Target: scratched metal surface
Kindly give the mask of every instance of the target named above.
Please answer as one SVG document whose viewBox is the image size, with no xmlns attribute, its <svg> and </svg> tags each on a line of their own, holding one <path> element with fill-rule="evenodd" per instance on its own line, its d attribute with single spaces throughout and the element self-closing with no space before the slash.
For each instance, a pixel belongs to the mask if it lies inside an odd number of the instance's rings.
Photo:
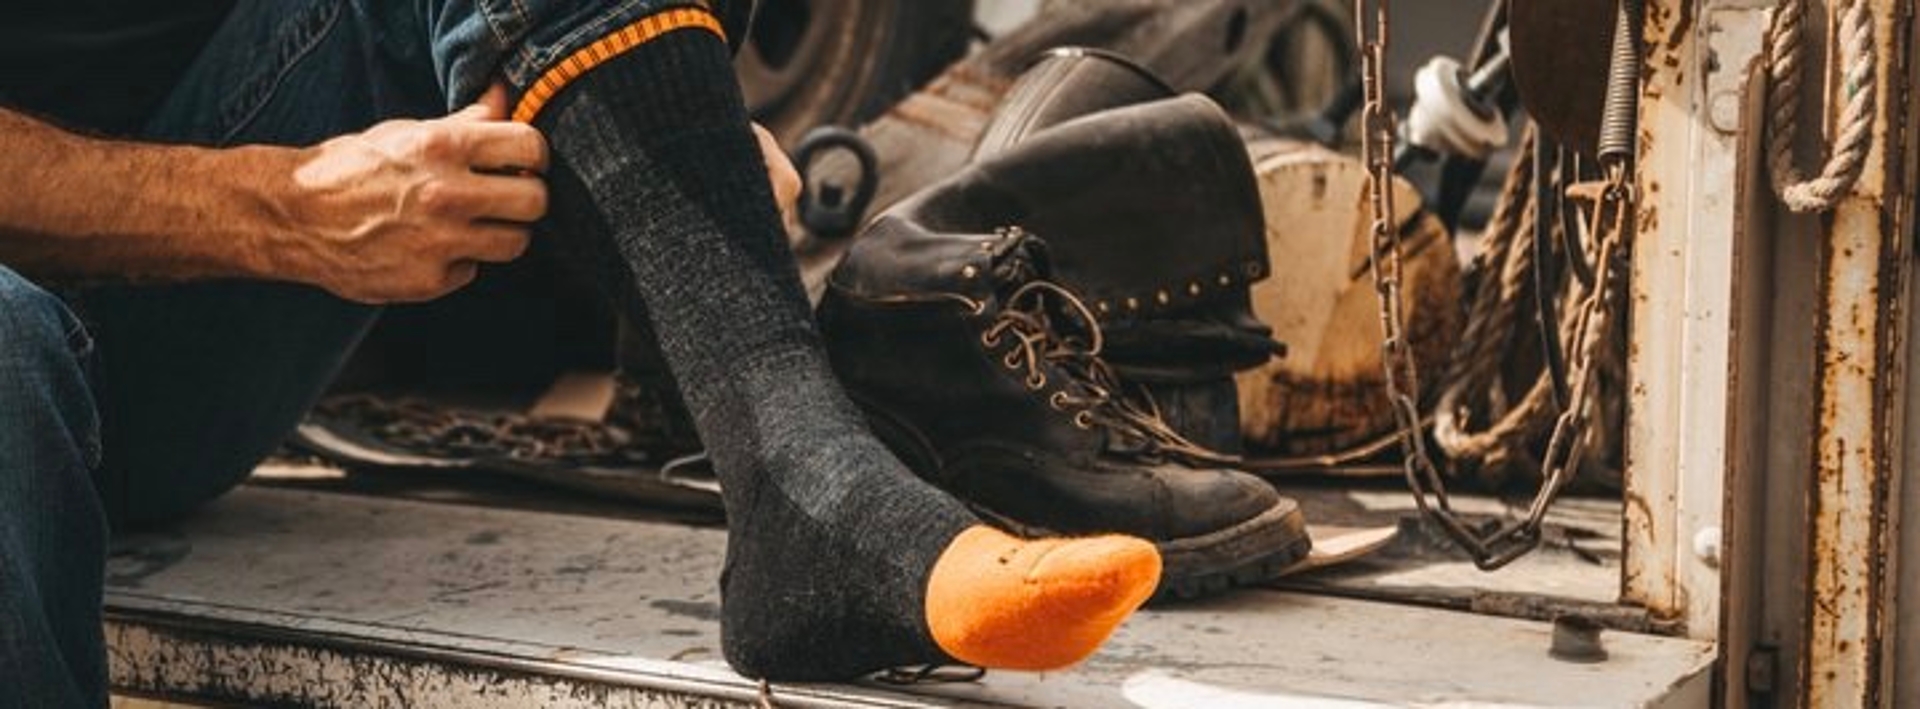
<svg viewBox="0 0 1920 709">
<path fill-rule="evenodd" d="M 502 706 L 567 703 L 625 688 L 619 706 L 725 705 L 752 700 L 751 684 L 726 670 L 717 653 L 717 576 L 724 533 L 672 524 L 393 500 L 317 492 L 244 488 L 176 529 L 124 539 L 108 566 L 115 683 L 147 691 L 171 688 L 325 705 Z M 1572 665 L 1547 658 L 1548 629 L 1541 623 L 1281 592 L 1250 591 L 1199 604 L 1145 612 L 1129 623 L 1099 655 L 1075 670 L 1041 675 L 997 672 L 976 684 L 900 689 L 872 686 L 778 688 L 794 705 L 1247 706 L 1325 706 L 1328 701 L 1405 705 L 1467 702 L 1515 706 L 1688 706 L 1704 701 L 1711 646 L 1686 640 L 1609 632 L 1610 662 Z"/>
</svg>

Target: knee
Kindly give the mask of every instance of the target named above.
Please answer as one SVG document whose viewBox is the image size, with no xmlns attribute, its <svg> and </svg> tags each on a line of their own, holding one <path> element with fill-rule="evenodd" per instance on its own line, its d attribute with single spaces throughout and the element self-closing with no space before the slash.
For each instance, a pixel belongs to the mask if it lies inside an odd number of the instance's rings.
<svg viewBox="0 0 1920 709">
<path fill-rule="evenodd" d="M 40 447 L 64 442 L 84 453 L 89 467 L 98 459 L 97 417 L 82 365 L 91 349 L 91 340 L 81 324 L 58 298 L 7 268 L 0 266 L 0 402 L 6 403 L 0 417 L 0 444 L 10 436 L 26 436 L 28 440 L 11 443 Z M 60 431 L 44 430 L 51 425 Z M 61 431 L 65 436 L 49 435 Z"/>
<path fill-rule="evenodd" d="M 79 370 L 79 362 L 91 347 L 87 334 L 61 300 L 4 266 L 0 266 L 0 366 L 7 374 L 0 382 L 13 383 L 16 378 L 25 380 L 29 374 L 39 374 L 31 379 L 40 379 L 64 369 Z"/>
</svg>

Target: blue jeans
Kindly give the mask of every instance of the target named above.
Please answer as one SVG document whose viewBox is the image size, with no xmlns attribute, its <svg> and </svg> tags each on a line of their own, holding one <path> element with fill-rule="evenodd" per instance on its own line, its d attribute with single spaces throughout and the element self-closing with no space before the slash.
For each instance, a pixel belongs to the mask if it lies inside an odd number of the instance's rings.
<svg viewBox="0 0 1920 709">
<path fill-rule="evenodd" d="M 0 707 L 106 706 L 106 673 L 100 609 L 107 531 L 176 518 L 230 489 L 281 441 L 328 383 L 378 312 L 303 286 L 257 282 L 212 282 L 165 286 L 93 287 L 58 298 L 0 264 Z M 472 101 L 499 78 L 519 93 L 559 58 L 662 7 L 687 3 L 668 0 L 445 0 L 246 0 L 236 8 L 146 127 L 147 139 L 218 146 L 252 143 L 306 145 L 393 118 L 435 116 Z M 718 11 L 737 26 L 745 8 L 738 3 Z"/>
</svg>

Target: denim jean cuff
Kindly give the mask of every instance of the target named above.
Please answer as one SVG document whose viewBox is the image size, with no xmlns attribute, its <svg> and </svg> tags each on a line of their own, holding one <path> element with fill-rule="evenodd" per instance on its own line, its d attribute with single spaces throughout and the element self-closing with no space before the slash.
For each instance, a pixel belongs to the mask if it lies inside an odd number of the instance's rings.
<svg viewBox="0 0 1920 709">
<path fill-rule="evenodd" d="M 514 104 L 554 67 L 585 48 L 650 16 L 677 9 L 704 8 L 718 18 L 725 37 L 735 49 L 748 30 L 754 4 L 752 0 L 618 0 L 611 2 L 587 0 L 471 0 L 473 15 L 452 23 L 436 42 L 435 59 L 443 74 L 451 110 L 476 99 L 496 78 L 505 80 Z"/>
</svg>

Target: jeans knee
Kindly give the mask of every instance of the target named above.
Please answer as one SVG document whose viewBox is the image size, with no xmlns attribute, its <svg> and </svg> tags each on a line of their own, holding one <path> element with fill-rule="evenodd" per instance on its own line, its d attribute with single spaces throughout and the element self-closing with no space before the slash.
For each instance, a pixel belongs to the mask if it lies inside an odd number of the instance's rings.
<svg viewBox="0 0 1920 709">
<path fill-rule="evenodd" d="M 86 332 L 60 299 L 0 265 L 0 673 L 10 685 L 0 696 L 10 696 L 22 706 L 106 706 L 105 670 L 99 608 L 107 529 L 91 474 L 99 461 L 98 416 L 81 366 L 91 346 Z"/>
<path fill-rule="evenodd" d="M 12 366 L 27 362 L 43 362 L 50 357 L 85 356 L 85 334 L 62 301 L 50 293 L 5 267 L 0 265 L 0 362 L 0 366 Z"/>
<path fill-rule="evenodd" d="M 78 450 L 88 468 L 99 463 L 98 417 L 84 373 L 84 363 L 92 351 L 92 341 L 84 327 L 60 299 L 4 266 L 0 266 L 0 405 L 0 448 L 30 446 L 38 449 L 50 446 Z M 59 431 L 47 431 L 49 423 Z"/>
</svg>

